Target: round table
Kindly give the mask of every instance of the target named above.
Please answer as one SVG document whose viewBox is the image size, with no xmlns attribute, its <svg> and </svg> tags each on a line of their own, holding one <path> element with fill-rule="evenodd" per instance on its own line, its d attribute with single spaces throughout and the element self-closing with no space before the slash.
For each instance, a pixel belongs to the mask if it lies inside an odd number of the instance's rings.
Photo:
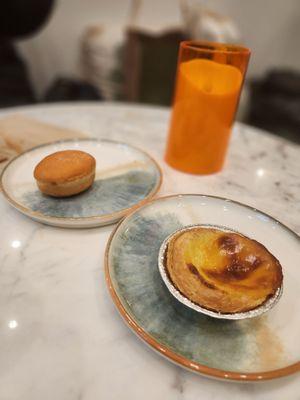
<svg viewBox="0 0 300 400">
<path fill-rule="evenodd" d="M 164 359 L 145 346 L 127 327 L 115 309 L 105 284 L 103 262 L 105 245 L 114 226 L 80 230 L 72 230 L 50 227 L 34 222 L 11 207 L 0 193 L 1 236 L 0 241 L 0 336 L 0 398 L 4 400 L 42 400 L 148 399 L 252 399 L 295 399 L 299 392 L 299 376 L 295 375 L 277 380 L 257 383 L 238 383 L 217 381 L 188 372 Z M 106 103 L 75 103 L 16 108 L 0 112 L 0 117 L 17 112 L 47 122 L 80 130 L 92 136 L 125 141 L 144 149 L 158 161 L 164 171 L 163 184 L 158 196 L 176 193 L 200 193 L 226 197 L 248 204 L 268 213 L 299 233 L 300 225 L 300 147 L 248 126 L 239 123 L 235 124 L 226 163 L 222 172 L 208 176 L 193 176 L 175 171 L 164 163 L 163 158 L 169 119 L 169 109 L 164 108 Z"/>
</svg>

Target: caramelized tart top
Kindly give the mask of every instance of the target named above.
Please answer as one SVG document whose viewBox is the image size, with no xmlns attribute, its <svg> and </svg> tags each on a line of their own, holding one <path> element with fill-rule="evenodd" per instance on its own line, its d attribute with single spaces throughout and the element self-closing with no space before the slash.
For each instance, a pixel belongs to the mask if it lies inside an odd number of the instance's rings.
<svg viewBox="0 0 300 400">
<path fill-rule="evenodd" d="M 222 313 L 232 313 L 249 311 L 259 306 L 276 293 L 277 289 L 281 286 L 283 278 L 281 265 L 277 259 L 260 243 L 237 233 L 227 232 L 213 228 L 206 228 L 196 227 L 174 235 L 168 245 L 165 266 L 170 279 L 176 288 L 186 297 L 193 302 L 205 308 Z"/>
</svg>

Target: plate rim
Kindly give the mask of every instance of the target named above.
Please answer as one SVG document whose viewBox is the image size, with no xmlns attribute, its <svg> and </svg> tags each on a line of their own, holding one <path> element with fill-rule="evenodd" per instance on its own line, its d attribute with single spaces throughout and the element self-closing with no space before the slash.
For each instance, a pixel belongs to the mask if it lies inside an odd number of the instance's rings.
<svg viewBox="0 0 300 400">
<path fill-rule="evenodd" d="M 219 196 L 191 193 L 185 193 L 183 194 L 176 194 L 164 196 L 152 200 L 138 209 L 133 211 L 118 223 L 110 235 L 105 249 L 104 260 L 105 278 L 109 293 L 120 315 L 137 336 L 156 351 L 173 362 L 181 366 L 198 374 L 229 381 L 237 381 L 241 382 L 252 381 L 264 381 L 282 377 L 293 374 L 300 371 L 300 361 L 278 369 L 268 371 L 254 372 L 250 373 L 246 372 L 239 372 L 229 371 L 211 367 L 192 361 L 185 357 L 178 354 L 166 346 L 161 344 L 141 327 L 129 313 L 127 312 L 114 288 L 110 274 L 109 254 L 112 242 L 115 236 L 122 225 L 126 223 L 129 218 L 137 212 L 155 202 L 177 197 L 179 198 L 189 196 L 212 198 L 230 202 L 250 209 L 253 211 L 261 213 L 282 226 L 299 240 L 300 236 L 294 231 L 280 221 L 266 213 L 256 208 L 240 202 Z"/>
<path fill-rule="evenodd" d="M 158 192 L 162 186 L 163 178 L 162 169 L 158 163 L 150 154 L 136 146 L 125 142 L 103 138 L 90 137 L 85 138 L 81 138 L 63 139 L 44 143 L 33 147 L 19 154 L 11 159 L 4 168 L 0 176 L 0 189 L 8 203 L 23 214 L 35 220 L 42 222 L 46 221 L 50 224 L 55 225 L 55 221 L 61 227 L 64 222 L 69 226 L 69 224 L 77 222 L 87 223 L 89 222 L 94 223 L 98 220 L 101 224 L 105 223 L 106 224 L 113 223 L 120 218 L 132 212 L 149 202 Z M 20 204 L 12 198 L 5 188 L 3 182 L 4 176 L 9 166 L 24 155 L 44 147 L 51 145 L 76 142 L 80 142 L 89 141 L 103 143 L 109 143 L 119 145 L 123 145 L 138 151 L 148 157 L 158 171 L 158 180 L 155 186 L 146 197 L 135 204 L 134 205 L 112 213 L 105 214 L 101 216 L 79 217 L 56 217 L 46 216 L 38 211 L 34 211 Z"/>
</svg>

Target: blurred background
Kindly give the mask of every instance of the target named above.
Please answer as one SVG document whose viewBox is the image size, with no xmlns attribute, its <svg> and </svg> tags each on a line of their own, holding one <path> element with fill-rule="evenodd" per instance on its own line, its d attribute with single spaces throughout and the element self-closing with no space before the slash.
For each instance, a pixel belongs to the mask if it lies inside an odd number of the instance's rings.
<svg viewBox="0 0 300 400">
<path fill-rule="evenodd" d="M 237 119 L 270 131 L 300 144 L 300 0 L 253 0 L 249 1 L 227 0 L 64 0 L 3 0 L 1 4 L 0 23 L 0 108 L 46 102 L 97 100 L 101 101 L 119 101 L 143 103 L 167 106 L 171 105 L 174 86 L 179 41 L 186 39 L 199 39 L 231 43 L 238 43 L 251 48 L 252 54 Z"/>
</svg>

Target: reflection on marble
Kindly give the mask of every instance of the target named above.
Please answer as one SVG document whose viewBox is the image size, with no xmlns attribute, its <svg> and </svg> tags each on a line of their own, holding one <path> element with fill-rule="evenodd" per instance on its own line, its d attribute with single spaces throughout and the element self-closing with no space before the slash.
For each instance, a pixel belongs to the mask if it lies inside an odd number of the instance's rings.
<svg viewBox="0 0 300 400">
<path fill-rule="evenodd" d="M 22 215 L 8 205 L 0 194 L 0 225 L 1 229 L 0 246 L 0 400 L 46 400 L 61 399 L 65 400 L 126 399 L 165 399 L 192 400 L 196 398 L 213 399 L 248 400 L 252 399 L 267 400 L 298 399 L 299 393 L 299 376 L 295 375 L 272 382 L 240 384 L 216 381 L 190 373 L 165 360 L 144 345 L 125 325 L 116 311 L 108 294 L 104 281 L 103 260 L 105 244 L 113 227 L 104 227 L 77 231 L 54 228 L 37 223 Z M 34 107 L 19 110 L 27 115 L 68 127 L 79 129 L 94 136 L 123 140 L 145 149 L 160 162 L 164 173 L 164 183 L 160 194 L 187 192 L 211 194 L 230 198 L 252 205 L 276 217 L 299 233 L 300 229 L 300 207 L 299 148 L 249 127 L 239 124 L 235 127 L 225 168 L 221 173 L 212 176 L 196 177 L 174 171 L 162 161 L 169 116 L 168 111 L 162 108 L 85 103 L 81 105 L 63 105 Z"/>
</svg>

